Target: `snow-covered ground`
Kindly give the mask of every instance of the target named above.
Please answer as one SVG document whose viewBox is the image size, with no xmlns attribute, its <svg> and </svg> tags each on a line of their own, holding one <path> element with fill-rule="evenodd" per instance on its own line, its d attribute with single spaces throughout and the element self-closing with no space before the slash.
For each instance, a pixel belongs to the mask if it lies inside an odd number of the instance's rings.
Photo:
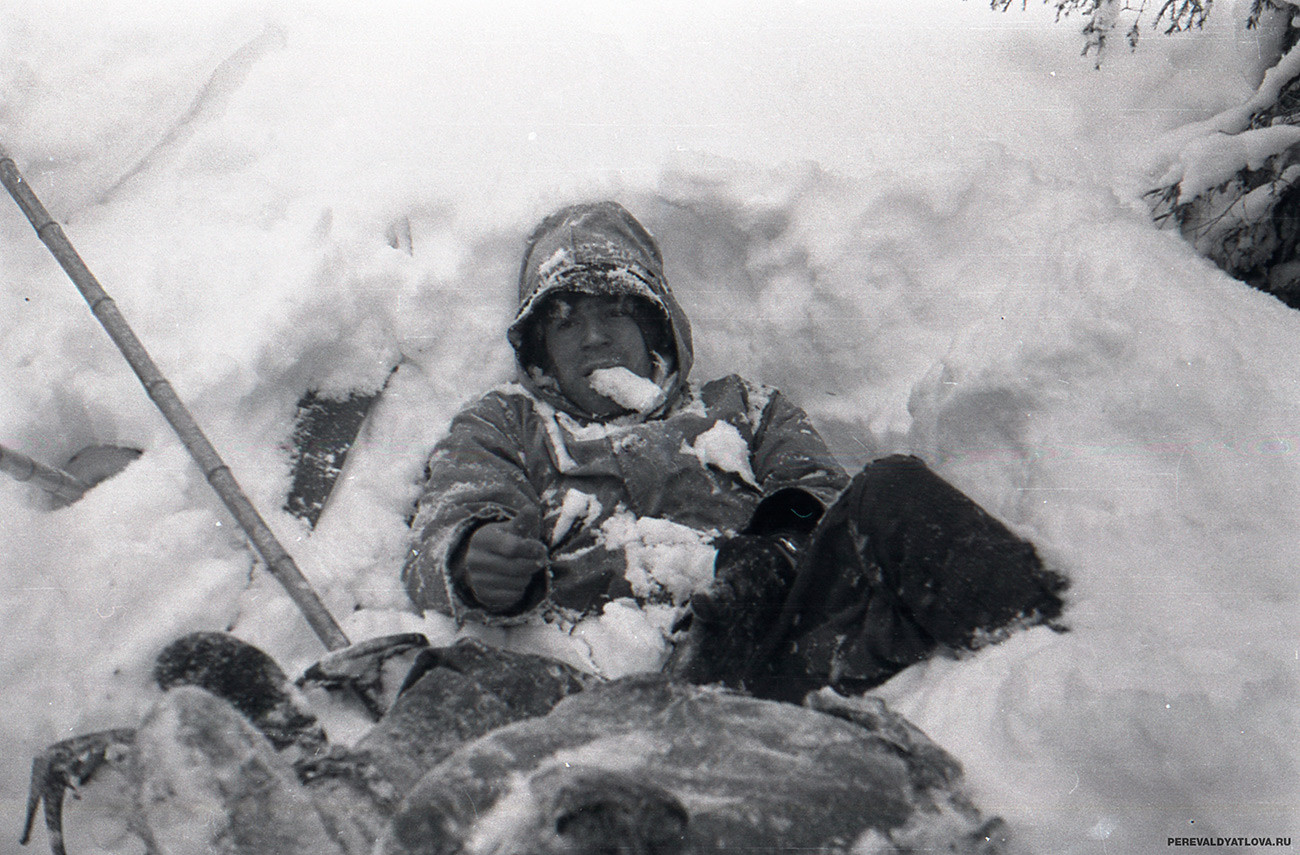
<svg viewBox="0 0 1300 855">
<path fill-rule="evenodd" d="M 411 614 L 397 581 L 409 508 L 426 453 L 461 403 L 510 375 L 506 325 L 522 239 L 541 214 L 578 198 L 616 197 L 661 238 L 675 290 L 694 323 L 698 379 L 734 371 L 781 388 L 811 413 L 848 466 L 900 449 L 915 452 L 1026 536 L 1072 580 L 1068 635 L 1034 629 L 964 661 L 938 661 L 900 675 L 879 692 L 963 761 L 982 807 L 1008 818 L 1030 852 L 1117 855 L 1165 850 L 1167 837 L 1300 835 L 1296 512 L 1300 491 L 1300 314 L 1223 276 L 1172 234 L 1152 228 L 1137 197 L 1165 132 L 1238 102 L 1257 82 L 1235 71 L 1258 47 L 1230 2 L 1216 4 L 1209 29 L 1111 54 L 1099 72 L 1080 56 L 1076 29 L 1034 5 L 999 15 L 977 0 L 654 3 L 104 4 L 11 0 L 0 12 L 0 138 L 353 640 L 416 628 L 445 641 L 449 627 Z M 70 507 L 53 512 L 32 487 L 0 477 L 0 742 L 0 852 L 16 852 L 30 755 L 46 744 L 88 730 L 134 724 L 154 698 L 147 671 L 158 647 L 186 630 L 231 628 L 297 672 L 323 652 L 276 583 L 255 564 L 238 531 L 81 300 L 12 204 L 2 200 L 0 227 L 0 444 L 56 466 L 92 442 L 139 446 L 144 457 Z M 294 404 L 305 389 L 373 388 L 402 360 L 315 532 L 283 512 Z M 68 807 L 73 855 L 104 851 L 112 835 L 83 823 L 89 802 Z"/>
</svg>

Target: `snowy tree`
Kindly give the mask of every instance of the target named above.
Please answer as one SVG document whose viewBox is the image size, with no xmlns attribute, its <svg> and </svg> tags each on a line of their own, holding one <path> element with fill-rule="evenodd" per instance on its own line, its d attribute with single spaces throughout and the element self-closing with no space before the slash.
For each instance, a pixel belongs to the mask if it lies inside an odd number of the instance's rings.
<svg viewBox="0 0 1300 855">
<path fill-rule="evenodd" d="M 1084 55 L 1094 54 L 1098 64 L 1112 33 L 1122 30 L 1130 47 L 1136 47 L 1141 31 L 1151 7 L 1156 7 L 1148 27 L 1160 29 L 1166 34 L 1202 27 L 1214 0 L 1159 0 L 1158 5 L 1148 0 L 1138 0 L 1136 6 L 1117 0 L 1044 0 L 1055 7 L 1058 20 L 1077 14 L 1086 22 L 1081 31 L 1085 38 Z M 992 0 L 992 8 L 1004 11 L 1014 5 L 1014 0 Z M 1257 6 L 1272 0 L 1255 0 Z M 1027 0 L 1021 0 L 1022 8 L 1027 4 Z"/>
<path fill-rule="evenodd" d="M 1265 53 L 1254 72 L 1259 81 L 1253 96 L 1205 120 L 1180 127 L 1166 139 L 1147 196 L 1156 223 L 1178 228 L 1183 237 L 1230 275 L 1276 296 L 1290 306 L 1300 309 L 1300 137 L 1300 4 L 1284 0 L 1253 0 L 1245 11 L 1247 27 L 1255 31 Z M 1136 47 L 1142 28 L 1171 33 L 1202 26 L 1210 12 L 1212 0 L 1142 0 L 1135 5 L 1119 0 L 1049 0 L 1061 18 L 1077 14 L 1083 18 L 1084 53 L 1100 63 L 1110 35 L 1122 30 L 1130 47 Z M 1006 10 L 1013 0 L 993 0 L 993 8 Z"/>
</svg>

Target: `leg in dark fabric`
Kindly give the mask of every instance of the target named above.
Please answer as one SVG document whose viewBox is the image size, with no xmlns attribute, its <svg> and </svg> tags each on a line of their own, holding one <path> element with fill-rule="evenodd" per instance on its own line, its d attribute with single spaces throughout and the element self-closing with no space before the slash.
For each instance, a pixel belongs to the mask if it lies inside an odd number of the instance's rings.
<svg viewBox="0 0 1300 855">
<path fill-rule="evenodd" d="M 673 677 L 697 684 L 720 683 L 741 689 L 754 666 L 761 639 L 769 633 L 781 614 L 794 574 L 794 541 L 790 538 L 780 539 L 750 535 L 737 535 L 719 544 L 714 571 L 714 579 L 708 590 L 696 594 L 691 598 L 689 620 L 665 668 Z"/>
<path fill-rule="evenodd" d="M 1060 615 L 1066 579 L 1043 567 L 1032 545 L 1015 534 L 914 457 L 892 456 L 867 465 L 822 519 L 804 556 L 783 616 L 766 644 L 773 654 L 748 683 L 757 694 L 794 699 L 809 689 L 828 683 L 857 691 L 878 684 L 903 668 L 932 654 L 938 647 L 967 651 L 1001 639 L 1017 628 L 1053 620 Z"/>
</svg>

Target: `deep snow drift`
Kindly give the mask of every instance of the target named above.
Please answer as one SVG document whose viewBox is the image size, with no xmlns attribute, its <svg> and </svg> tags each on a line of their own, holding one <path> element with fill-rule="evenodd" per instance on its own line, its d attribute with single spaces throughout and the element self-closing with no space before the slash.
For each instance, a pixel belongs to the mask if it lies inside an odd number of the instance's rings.
<svg viewBox="0 0 1300 855">
<path fill-rule="evenodd" d="M 56 8 L 21 2 L 0 13 L 0 137 L 352 639 L 417 628 L 444 642 L 453 628 L 411 613 L 396 578 L 408 535 L 404 521 L 428 450 L 462 402 L 510 376 L 506 326 L 523 237 L 544 212 L 579 198 L 617 197 L 661 238 L 675 291 L 695 326 L 698 380 L 733 371 L 780 388 L 808 410 L 849 467 L 891 451 L 914 451 L 1023 535 L 1073 581 L 1065 636 L 1035 629 L 971 658 L 912 668 L 878 692 L 964 762 L 982 808 L 1007 817 L 1031 852 L 1154 852 L 1171 836 L 1291 836 L 1298 828 L 1295 508 L 1300 497 L 1300 314 L 1221 275 L 1171 234 L 1155 231 L 1135 199 L 1158 134 L 1234 103 L 1255 83 L 1231 71 L 1252 46 L 1230 3 L 1217 4 L 1207 33 L 1145 42 L 1094 72 L 1072 31 L 1039 8 L 998 16 L 976 1 L 922 3 L 715 4 L 608 11 L 616 4 L 368 6 L 362 11 L 283 4 Z M 0 206 L 0 443 L 53 465 L 92 442 L 139 446 L 144 457 L 71 507 L 53 512 L 31 487 L 0 478 L 2 589 L 0 851 L 16 851 L 30 755 L 57 738 L 135 722 L 154 697 L 147 675 L 153 653 L 183 631 L 230 628 L 298 672 L 323 652 L 239 533 L 78 296 L 8 200 Z M 315 532 L 283 512 L 294 404 L 305 389 L 374 389 L 401 362 Z M 86 823 L 90 799 L 67 810 L 74 854 L 111 845 L 111 824 Z M 643 624 L 613 618 L 583 641 L 614 662 Z"/>
</svg>

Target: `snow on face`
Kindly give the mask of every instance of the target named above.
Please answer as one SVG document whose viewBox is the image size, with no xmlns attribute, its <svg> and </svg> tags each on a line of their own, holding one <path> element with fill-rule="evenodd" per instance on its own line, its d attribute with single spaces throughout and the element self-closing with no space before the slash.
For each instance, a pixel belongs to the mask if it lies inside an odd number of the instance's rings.
<svg viewBox="0 0 1300 855">
<path fill-rule="evenodd" d="M 614 402 L 624 409 L 639 413 L 648 413 L 660 405 L 664 399 L 664 390 L 649 378 L 641 376 L 622 366 L 597 369 L 588 374 L 589 384 L 593 390 Z"/>
<path fill-rule="evenodd" d="M 593 415 L 606 416 L 617 414 L 625 405 L 594 386 L 593 374 L 603 369 L 620 368 L 634 376 L 649 378 L 653 365 L 643 335 L 627 300 L 614 297 L 579 295 L 570 300 L 559 302 L 555 313 L 543 320 L 548 372 L 554 377 L 565 397 Z M 606 388 L 620 392 L 629 387 L 624 382 Z"/>
</svg>

